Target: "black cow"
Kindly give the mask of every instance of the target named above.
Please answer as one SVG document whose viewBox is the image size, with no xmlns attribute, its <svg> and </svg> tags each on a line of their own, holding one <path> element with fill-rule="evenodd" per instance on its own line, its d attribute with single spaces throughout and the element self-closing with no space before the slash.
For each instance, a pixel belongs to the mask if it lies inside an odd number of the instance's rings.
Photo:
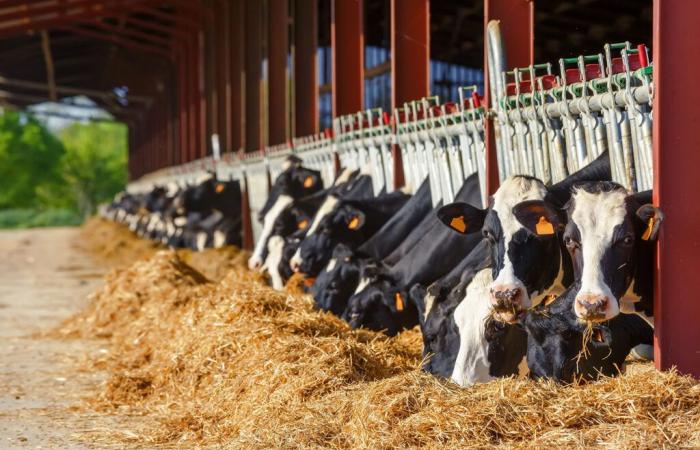
<svg viewBox="0 0 700 450">
<path fill-rule="evenodd" d="M 363 244 L 355 251 L 340 243 L 334 250 L 331 259 L 319 274 L 311 288 L 312 293 L 318 307 L 323 310 L 331 311 L 338 315 L 342 314 L 347 304 L 347 300 L 354 292 L 359 281 L 359 274 L 363 267 L 370 263 L 379 261 L 386 256 L 395 248 L 410 234 L 419 228 L 423 219 L 430 211 L 431 207 L 430 187 L 427 179 L 417 191 L 403 206 L 397 213 L 386 222 L 378 232 Z"/>
<path fill-rule="evenodd" d="M 423 222 L 416 231 L 421 235 L 416 238 L 412 232 L 406 239 L 413 245 L 392 268 L 385 265 L 370 265 L 364 269 L 356 291 L 349 300 L 343 317 L 354 328 L 362 327 L 377 330 L 385 330 L 389 335 L 394 334 L 404 328 L 409 328 L 418 324 L 418 317 L 414 303 L 407 302 L 409 289 L 416 283 L 429 284 L 451 270 L 455 266 L 474 248 L 481 239 L 477 232 L 467 236 L 453 233 L 442 226 L 437 218 L 437 212 L 430 212 L 431 221 Z M 470 198 L 480 203 L 478 179 L 474 175 L 466 180 L 457 197 Z"/>
<path fill-rule="evenodd" d="M 331 259 L 333 248 L 341 242 L 355 249 L 376 233 L 411 197 L 401 191 L 397 191 L 374 198 L 358 200 L 341 199 L 332 195 L 328 197 L 317 213 L 304 239 L 290 262 L 292 269 L 297 272 L 301 272 L 314 278 Z"/>
<path fill-rule="evenodd" d="M 585 352 L 582 347 L 587 325 L 576 316 L 573 309 L 576 293 L 580 288 L 580 282 L 576 282 L 561 296 L 550 303 L 540 305 L 527 313 L 522 323 L 528 334 L 527 360 L 531 378 L 547 378 L 566 383 L 576 380 L 593 380 L 601 376 L 615 376 L 624 371 L 624 362 L 633 347 L 640 344 L 653 345 L 653 330 L 649 324 L 635 314 L 621 314 L 610 320 L 592 324 Z"/>
</svg>

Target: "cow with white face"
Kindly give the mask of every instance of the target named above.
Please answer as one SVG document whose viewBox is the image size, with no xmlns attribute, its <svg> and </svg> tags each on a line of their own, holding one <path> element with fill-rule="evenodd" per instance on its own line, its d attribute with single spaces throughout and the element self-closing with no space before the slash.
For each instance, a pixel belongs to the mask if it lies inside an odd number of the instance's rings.
<svg viewBox="0 0 700 450">
<path fill-rule="evenodd" d="M 265 261 L 267 254 L 269 240 L 272 235 L 275 222 L 279 216 L 296 199 L 314 194 L 322 190 L 323 188 L 320 172 L 302 167 L 300 158 L 291 157 L 286 161 L 284 171 L 278 176 L 263 207 L 259 213 L 258 219 L 263 225 L 263 229 L 256 243 L 253 253 L 248 262 L 249 269 L 260 269 Z"/>
<path fill-rule="evenodd" d="M 652 315 L 653 245 L 664 217 L 660 209 L 648 203 L 651 193 L 632 194 L 620 185 L 610 182 L 583 184 L 575 189 L 567 206 L 568 221 L 564 235 L 564 241 L 573 261 L 575 274 L 582 284 L 575 295 L 574 310 L 577 317 L 582 320 L 597 322 L 609 320 L 621 312 L 643 312 L 647 317 Z"/>
<path fill-rule="evenodd" d="M 485 239 L 490 243 L 492 280 L 488 286 L 490 301 L 496 319 L 508 323 L 516 323 L 527 309 L 540 301 L 545 295 L 563 292 L 564 286 L 574 281 L 569 262 L 563 257 L 558 236 L 560 219 L 556 210 L 545 201 L 549 191 L 539 179 L 526 176 L 514 176 L 504 181 L 492 198 L 490 207 L 485 211 L 463 203 L 453 203 L 442 208 L 439 213 L 440 219 L 451 228 L 461 233 L 480 228 Z M 539 201 L 543 207 L 537 209 L 538 219 L 532 230 L 520 223 L 513 210 L 516 206 L 531 201 Z"/>
</svg>

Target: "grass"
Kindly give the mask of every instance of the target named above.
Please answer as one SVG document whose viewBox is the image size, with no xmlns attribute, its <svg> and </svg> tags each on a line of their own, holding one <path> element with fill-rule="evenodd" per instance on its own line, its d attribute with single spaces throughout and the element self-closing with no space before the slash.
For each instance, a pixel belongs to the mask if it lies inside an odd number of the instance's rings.
<svg viewBox="0 0 700 450">
<path fill-rule="evenodd" d="M 82 218 L 77 212 L 67 209 L 46 209 L 18 208 L 0 210 L 0 229 L 15 229 L 41 227 L 60 226 L 76 226 L 82 224 Z"/>
</svg>

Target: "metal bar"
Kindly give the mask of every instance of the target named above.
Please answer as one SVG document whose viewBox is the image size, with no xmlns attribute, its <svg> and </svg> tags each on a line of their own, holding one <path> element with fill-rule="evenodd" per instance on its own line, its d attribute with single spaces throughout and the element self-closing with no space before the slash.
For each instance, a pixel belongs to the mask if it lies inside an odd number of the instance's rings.
<svg viewBox="0 0 700 450">
<path fill-rule="evenodd" d="M 525 67 L 533 63 L 534 55 L 534 2 L 519 0 L 484 0 L 484 41 L 485 97 L 486 105 L 492 105 L 493 101 L 490 86 L 491 82 L 489 70 L 488 53 L 486 30 L 488 22 L 492 20 L 499 20 L 507 59 L 508 67 Z M 485 131 L 486 157 L 486 181 L 487 191 L 489 195 L 493 194 L 499 186 L 498 163 L 495 140 L 496 136 L 493 121 L 488 121 Z"/>
<path fill-rule="evenodd" d="M 318 107 L 319 93 L 317 87 L 317 60 L 316 56 L 318 28 L 318 7 L 317 0 L 295 0 L 294 17 L 294 130 L 294 137 L 313 135 L 319 132 Z"/>
<path fill-rule="evenodd" d="M 229 17 L 230 21 L 230 65 L 231 65 L 229 82 L 231 109 L 231 144 L 230 151 L 237 151 L 243 147 L 244 139 L 244 135 L 243 122 L 245 90 L 243 86 L 244 50 L 244 17 L 243 0 L 232 0 Z"/>
<path fill-rule="evenodd" d="M 363 0 L 332 0 L 331 7 L 331 35 L 332 57 L 332 109 L 334 118 L 342 115 L 354 113 L 363 109 L 364 105 L 364 41 L 363 18 Z"/>
<path fill-rule="evenodd" d="M 245 91 L 245 147 L 246 151 L 254 151 L 260 149 L 263 141 L 262 132 L 262 91 L 261 87 L 262 77 L 262 48 L 261 44 L 262 36 L 262 7 L 259 1 L 246 1 L 245 6 Z"/>
<path fill-rule="evenodd" d="M 653 110 L 654 202 L 662 208 L 666 219 L 662 227 L 658 248 L 655 282 L 655 359 L 658 369 L 669 369 L 675 365 L 679 372 L 700 377 L 700 328 L 694 322 L 700 313 L 700 303 L 696 299 L 693 280 L 698 272 L 697 247 L 700 243 L 697 231 L 700 227 L 700 204 L 697 200 L 697 194 L 700 190 L 700 178 L 696 175 L 700 157 L 696 150 L 700 147 L 700 137 L 696 123 L 696 106 L 700 100 L 700 91 L 692 87 L 696 84 L 696 61 L 688 59 L 688 55 L 697 55 L 700 51 L 700 29 L 697 25 L 697 18 L 700 14 L 700 3 L 680 0 L 653 0 L 653 76 L 655 89 Z M 679 61 L 687 61 L 690 66 L 679 69 Z"/>
<path fill-rule="evenodd" d="M 230 91 L 228 82 L 230 74 L 229 65 L 230 65 L 229 54 L 229 26 L 228 13 L 229 1 L 217 1 L 215 8 L 215 14 L 217 19 L 216 56 L 215 64 L 218 70 L 217 79 L 218 132 L 220 142 L 223 148 L 223 152 L 230 151 L 230 130 L 229 126 L 230 122 Z"/>
<path fill-rule="evenodd" d="M 391 0 L 391 43 L 392 109 L 400 107 L 407 102 L 428 96 L 430 91 L 430 0 L 400 0 Z M 392 153 L 395 189 L 405 185 L 403 166 L 400 148 L 396 145 L 392 145 Z M 418 185 L 411 188 L 417 189 Z"/>
<path fill-rule="evenodd" d="M 288 40 L 288 0 L 268 0 L 268 97 L 267 101 L 268 113 L 268 145 L 276 145 L 286 142 L 288 137 L 287 80 Z"/>
</svg>

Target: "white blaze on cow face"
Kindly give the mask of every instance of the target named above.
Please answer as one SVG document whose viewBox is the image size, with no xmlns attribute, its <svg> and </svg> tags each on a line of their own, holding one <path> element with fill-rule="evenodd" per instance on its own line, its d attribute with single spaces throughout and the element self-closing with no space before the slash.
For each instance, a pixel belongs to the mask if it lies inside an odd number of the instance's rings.
<svg viewBox="0 0 700 450">
<path fill-rule="evenodd" d="M 277 290 L 282 290 L 284 286 L 284 282 L 279 270 L 279 265 L 283 256 L 284 240 L 281 236 L 275 235 L 269 238 L 267 246 L 268 254 L 262 269 L 267 271 L 271 278 L 272 287 Z"/>
<path fill-rule="evenodd" d="M 306 235 L 309 236 L 315 233 L 320 225 L 321 221 L 332 212 L 339 201 L 339 199 L 333 195 L 328 195 L 315 215 L 312 223 Z M 302 260 L 300 248 L 296 250 L 296 251 L 290 261 L 290 268 L 296 272 L 301 265 L 303 260 Z"/>
<path fill-rule="evenodd" d="M 187 223 L 187 218 L 183 216 L 179 216 L 181 217 L 177 217 L 173 220 L 173 224 L 178 227 L 184 227 Z"/>
<path fill-rule="evenodd" d="M 204 232 L 198 232 L 196 238 L 196 248 L 199 252 L 200 251 L 204 250 L 206 247 L 207 238 L 207 234 Z"/>
<path fill-rule="evenodd" d="M 519 203 L 530 200 L 544 200 L 547 190 L 543 183 L 536 179 L 521 177 L 511 177 L 502 184 L 493 196 L 493 209 L 497 214 L 501 227 L 504 252 L 503 265 L 496 278 L 489 287 L 491 293 L 506 290 L 519 290 L 520 305 L 525 310 L 533 305 L 523 281 L 516 277 L 513 263 L 508 254 L 508 249 L 514 235 L 524 228 L 513 213 L 513 207 Z"/>
<path fill-rule="evenodd" d="M 594 299 L 604 299 L 605 306 L 604 315 L 605 320 L 615 317 L 619 312 L 619 299 L 615 298 L 610 288 L 605 281 L 602 266 L 602 260 L 606 251 L 612 244 L 615 229 L 624 222 L 627 213 L 626 200 L 628 193 L 623 190 L 591 193 L 579 188 L 572 195 L 574 208 L 571 214 L 571 220 L 578 228 L 580 235 L 580 244 L 583 257 L 583 265 L 581 277 L 581 288 L 577 294 L 574 309 L 577 316 L 583 318 L 585 313 L 579 303 Z"/>
<path fill-rule="evenodd" d="M 223 247 L 226 243 L 226 233 L 220 230 L 215 230 L 213 236 L 213 247 L 218 249 L 219 248 Z"/>
<path fill-rule="evenodd" d="M 275 221 L 284 209 L 293 202 L 293 197 L 285 195 L 280 195 L 274 204 L 266 214 L 263 220 L 263 228 L 260 236 L 255 246 L 253 253 L 248 262 L 249 269 L 257 269 L 261 267 L 263 263 L 262 256 L 273 229 Z"/>
<path fill-rule="evenodd" d="M 489 301 L 489 286 L 492 281 L 492 270 L 488 268 L 478 272 L 467 288 L 464 298 L 454 311 L 454 319 L 459 331 L 460 339 L 460 344 L 451 379 L 459 385 L 464 387 L 493 380 L 495 378 L 490 375 L 490 364 L 488 358 L 488 343 L 485 337 L 485 330 L 486 320 L 491 312 L 491 307 Z"/>
<path fill-rule="evenodd" d="M 342 172 L 333 183 L 334 186 L 337 186 L 348 181 L 350 178 L 353 172 L 353 170 L 345 168 Z"/>
<path fill-rule="evenodd" d="M 362 277 L 353 295 L 356 295 L 363 291 L 366 287 L 370 284 L 371 280 L 370 278 L 366 278 Z"/>
<path fill-rule="evenodd" d="M 332 258 L 327 265 L 325 269 L 326 272 L 330 272 L 333 271 L 337 263 L 337 259 L 336 258 Z"/>
</svg>

